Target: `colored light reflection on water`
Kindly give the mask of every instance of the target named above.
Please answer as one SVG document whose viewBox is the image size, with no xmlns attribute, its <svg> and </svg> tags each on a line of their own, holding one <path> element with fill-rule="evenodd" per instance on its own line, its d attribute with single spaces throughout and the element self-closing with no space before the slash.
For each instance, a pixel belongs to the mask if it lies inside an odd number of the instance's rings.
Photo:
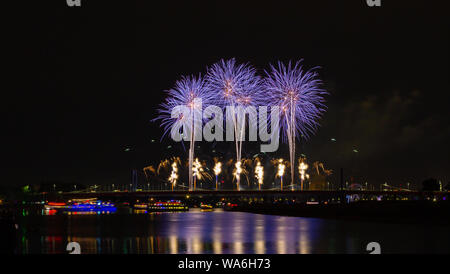
<svg viewBox="0 0 450 274">
<path fill-rule="evenodd" d="M 414 225 L 400 225 L 339 221 L 310 218 L 287 217 L 215 210 L 209 213 L 194 209 L 187 212 L 165 213 L 150 213 L 131 211 L 124 213 L 104 214 L 93 212 L 33 216 L 28 215 L 22 219 L 24 228 L 20 236 L 20 253 L 66 253 L 65 248 L 68 242 L 75 241 L 81 245 L 82 253 L 96 254 L 111 253 L 123 254 L 190 253 L 208 253 L 223 254 L 254 253 L 258 254 L 273 253 L 291 254 L 296 253 L 365 253 L 366 244 L 373 241 L 379 241 L 385 253 L 436 252 L 449 252 L 449 246 L 442 243 L 450 240 L 446 232 L 449 227 L 429 227 Z"/>
</svg>

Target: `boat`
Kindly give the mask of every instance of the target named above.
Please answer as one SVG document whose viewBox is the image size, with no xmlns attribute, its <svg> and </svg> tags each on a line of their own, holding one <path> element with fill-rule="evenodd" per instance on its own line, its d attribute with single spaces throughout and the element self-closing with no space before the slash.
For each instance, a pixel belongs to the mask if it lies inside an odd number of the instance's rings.
<svg viewBox="0 0 450 274">
<path fill-rule="evenodd" d="M 109 202 L 105 202 L 95 199 L 75 199 L 73 200 L 69 200 L 68 203 L 62 202 L 49 202 L 44 205 L 45 209 L 55 211 L 53 210 L 58 210 L 66 212 L 104 212 L 108 213 L 115 212 L 116 208 L 114 204 Z"/>
<path fill-rule="evenodd" d="M 147 209 L 149 205 L 146 203 L 137 203 L 133 205 L 133 208 L 139 210 L 143 210 Z"/>
<path fill-rule="evenodd" d="M 105 212 L 109 213 L 117 211 L 116 210 L 116 208 L 114 204 L 107 202 L 98 201 L 95 203 L 79 203 L 70 205 L 66 208 L 63 210 L 70 212 Z"/>
<path fill-rule="evenodd" d="M 207 204 L 201 203 L 200 207 L 202 211 L 211 211 L 213 210 L 213 206 L 209 204 Z"/>
<path fill-rule="evenodd" d="M 175 211 L 188 211 L 189 209 L 187 205 L 178 200 L 169 200 L 171 201 L 160 202 L 162 201 L 148 203 L 148 205 L 147 210 L 151 212 Z"/>
<path fill-rule="evenodd" d="M 68 205 L 64 202 L 47 202 L 44 206 L 46 210 L 51 210 L 64 209 L 68 207 Z"/>
</svg>

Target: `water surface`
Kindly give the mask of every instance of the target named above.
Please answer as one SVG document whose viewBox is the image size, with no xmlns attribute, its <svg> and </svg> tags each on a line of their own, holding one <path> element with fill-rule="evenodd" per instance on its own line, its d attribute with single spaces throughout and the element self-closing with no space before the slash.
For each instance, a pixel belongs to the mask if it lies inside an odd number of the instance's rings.
<svg viewBox="0 0 450 274">
<path fill-rule="evenodd" d="M 450 244 L 449 227 L 420 225 L 370 223 L 324 219 L 265 215 L 217 210 L 208 212 L 192 209 L 187 212 L 142 214 L 128 213 L 77 215 L 58 214 L 49 216 L 29 214 L 20 218 L 19 253 L 66 253 L 65 248 L 68 242 L 75 241 L 81 244 L 82 253 L 102 254 L 106 253 L 125 254 L 186 253 L 213 253 L 217 254 L 254 253 L 260 254 L 267 253 L 293 254 L 326 253 L 367 253 L 366 248 L 367 243 L 375 241 L 380 243 L 383 253 L 450 253 Z"/>
</svg>

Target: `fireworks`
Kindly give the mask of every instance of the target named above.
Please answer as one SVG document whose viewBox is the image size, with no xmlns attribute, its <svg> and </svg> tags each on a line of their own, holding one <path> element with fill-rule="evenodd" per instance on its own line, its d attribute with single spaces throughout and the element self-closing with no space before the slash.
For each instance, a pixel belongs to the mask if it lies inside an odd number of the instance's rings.
<svg viewBox="0 0 450 274">
<path fill-rule="evenodd" d="M 216 103 L 224 107 L 228 105 L 234 106 L 239 105 L 250 105 L 254 95 L 260 91 L 260 77 L 256 75 L 256 70 L 248 64 L 237 64 L 234 58 L 226 61 L 222 60 L 210 67 L 206 76 L 206 79 L 212 92 L 216 94 L 217 98 Z"/>
<path fill-rule="evenodd" d="M 291 173 L 291 185 L 294 189 L 295 167 L 295 141 L 302 138 L 306 139 L 317 130 L 319 120 L 326 108 L 324 104 L 324 96 L 328 93 L 320 87 L 322 83 L 318 76 L 316 69 L 304 70 L 301 61 L 294 63 L 290 62 L 286 65 L 280 62 L 275 66 L 270 65 L 270 70 L 265 72 L 266 76 L 264 80 L 256 74 L 256 69 L 248 64 L 239 64 L 233 59 L 221 60 L 208 68 L 205 78 L 192 76 L 182 78 L 176 82 L 174 88 L 167 91 L 167 97 L 158 110 L 159 115 L 155 120 L 160 120 L 161 125 L 164 129 L 163 137 L 170 132 L 175 141 L 188 141 L 190 146 L 188 159 L 189 183 L 189 190 L 196 190 L 196 181 L 205 178 L 212 178 L 211 174 L 203 170 L 202 165 L 194 155 L 195 142 L 202 139 L 203 112 L 208 106 L 215 105 L 226 111 L 227 119 L 227 136 L 234 137 L 236 153 L 236 158 L 233 175 L 236 179 L 237 190 L 240 190 L 241 174 L 245 174 L 250 187 L 249 176 L 245 166 L 249 167 L 242 157 L 242 144 L 245 138 L 245 131 L 246 123 L 253 125 L 258 123 L 258 114 L 250 115 L 250 106 L 254 107 L 261 106 L 272 107 L 273 112 L 280 108 L 280 127 L 283 133 L 283 139 L 288 141 L 290 154 L 290 162 L 286 161 L 286 166 L 280 158 L 277 176 L 281 177 L 281 189 L 283 189 L 283 176 L 289 162 Z M 218 189 L 218 177 L 222 170 L 222 164 L 217 161 L 213 170 L 216 177 L 216 189 Z M 299 169 L 303 190 L 303 182 L 307 165 Z M 254 172 L 263 174 L 263 166 L 258 162 Z M 166 170 L 171 166 L 169 162 L 158 166 L 158 173 L 163 166 Z M 184 110 L 180 112 L 175 111 L 179 106 Z M 262 178 L 257 180 L 261 187 Z M 249 121 L 245 112 L 248 112 Z M 228 163 L 224 162 L 225 168 Z"/>
<path fill-rule="evenodd" d="M 237 162 L 236 161 L 235 168 L 235 172 L 233 174 L 236 179 L 237 183 L 237 190 L 240 190 L 239 182 L 240 180 L 240 175 L 242 172 L 241 161 Z"/>
<path fill-rule="evenodd" d="M 255 176 L 258 181 L 258 187 L 260 191 L 263 183 L 264 169 L 260 162 L 258 161 L 257 160 L 257 164 L 255 168 Z"/>
<path fill-rule="evenodd" d="M 221 164 L 222 166 L 221 162 L 217 162 L 215 165 L 214 170 L 215 175 L 218 176 L 221 172 Z"/>
<path fill-rule="evenodd" d="M 158 110 L 159 116 L 154 120 L 161 120 L 161 125 L 164 129 L 163 137 L 165 136 L 169 130 L 173 130 L 175 125 L 179 123 L 183 123 L 183 135 L 188 135 L 188 139 L 190 144 L 189 155 L 189 189 L 192 190 L 192 181 L 193 177 L 192 170 L 192 164 L 194 156 L 194 144 L 198 137 L 196 135 L 202 123 L 202 112 L 205 107 L 212 103 L 213 98 L 205 82 L 201 76 L 197 77 L 192 76 L 190 77 L 183 77 L 181 80 L 177 81 L 174 88 L 167 91 L 168 95 L 164 103 L 161 104 Z M 190 110 L 189 117 L 186 117 L 182 114 L 176 116 L 172 116 L 172 111 L 178 106 L 185 106 Z"/>
<path fill-rule="evenodd" d="M 310 175 L 306 174 L 306 170 L 308 169 L 308 165 L 306 163 L 306 159 L 303 157 L 302 156 L 299 160 L 299 168 L 298 166 L 301 182 L 301 190 L 303 190 L 303 184 L 305 177 L 308 178 L 310 177 L 308 176 Z"/>
<path fill-rule="evenodd" d="M 194 179 L 193 190 L 197 189 L 196 188 L 196 182 L 198 178 L 200 180 L 202 178 L 202 174 L 203 170 L 202 166 L 198 159 L 197 157 L 193 163 L 192 170 L 192 174 Z"/>
<path fill-rule="evenodd" d="M 169 181 L 172 185 L 172 192 L 174 187 L 176 184 L 176 182 L 178 178 L 178 173 L 177 175 L 178 170 L 177 166 L 177 162 L 174 161 L 172 164 L 172 171 L 170 176 L 168 180 L 169 180 Z"/>
<path fill-rule="evenodd" d="M 218 176 L 221 172 L 221 166 L 222 166 L 221 162 L 216 162 L 214 169 L 214 171 L 216 178 L 216 190 L 218 190 Z"/>
<path fill-rule="evenodd" d="M 328 93 L 320 88 L 321 80 L 317 78 L 318 75 L 315 69 L 304 71 L 300 61 L 292 65 L 290 61 L 287 66 L 280 62 L 277 67 L 271 65 L 271 70 L 266 73 L 266 77 L 264 83 L 265 90 L 272 104 L 280 107 L 280 127 L 283 133 L 283 139 L 287 138 L 290 152 L 291 172 L 291 182 L 294 186 L 294 170 L 295 148 L 295 140 L 302 137 L 306 139 L 319 127 L 318 120 L 326 108 L 323 97 Z"/>
<path fill-rule="evenodd" d="M 242 142 L 245 137 L 244 133 L 246 116 L 241 110 L 245 107 L 250 106 L 257 106 L 263 95 L 260 88 L 260 77 L 256 75 L 256 70 L 247 64 L 237 64 L 234 58 L 226 61 L 223 59 L 209 68 L 206 78 L 211 91 L 217 96 L 216 103 L 223 108 L 230 107 L 227 111 L 230 116 L 233 120 L 233 130 L 235 138 L 236 154 L 236 169 L 240 168 L 242 149 Z M 240 172 L 237 172 L 235 176 L 236 178 L 237 189 L 239 190 Z M 249 121 L 249 123 L 255 123 L 258 121 Z"/>
<path fill-rule="evenodd" d="M 285 167 L 286 167 L 283 163 L 283 159 L 279 159 L 278 162 L 278 169 L 277 176 L 280 177 L 281 181 L 280 189 L 283 190 L 283 176 L 285 171 Z"/>
</svg>

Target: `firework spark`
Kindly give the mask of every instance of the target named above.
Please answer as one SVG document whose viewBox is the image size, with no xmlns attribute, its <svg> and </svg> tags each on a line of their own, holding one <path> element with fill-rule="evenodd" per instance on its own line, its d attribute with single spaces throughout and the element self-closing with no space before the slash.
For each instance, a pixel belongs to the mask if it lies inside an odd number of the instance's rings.
<svg viewBox="0 0 450 274">
<path fill-rule="evenodd" d="M 239 107 L 243 108 L 249 106 L 255 106 L 259 105 L 262 97 L 260 77 L 256 75 L 256 70 L 248 64 L 237 64 L 234 58 L 229 60 L 222 60 L 208 68 L 208 72 L 206 78 L 211 91 L 216 94 L 217 98 L 216 103 L 224 109 L 229 105 L 231 113 L 228 113 L 233 120 L 236 151 L 236 165 L 241 162 L 242 146 L 242 142 L 245 137 L 244 134 L 246 116 L 238 111 Z M 237 188 L 239 190 L 240 177 L 239 173 L 235 176 Z M 258 121 L 248 121 L 255 123 Z"/>
<path fill-rule="evenodd" d="M 233 174 L 236 179 L 236 181 L 239 181 L 240 180 L 240 176 L 242 172 L 242 165 L 241 161 L 237 162 L 236 161 L 235 168 L 235 172 Z M 238 191 L 239 189 L 239 183 L 238 185 Z"/>
<path fill-rule="evenodd" d="M 218 190 L 218 177 L 222 170 L 221 167 L 222 166 L 221 162 L 216 162 L 215 166 L 214 167 L 214 171 L 216 179 L 216 190 Z"/>
<path fill-rule="evenodd" d="M 290 61 L 287 66 L 281 62 L 278 62 L 278 66 L 270 66 L 270 71 L 266 73 L 266 77 L 264 81 L 264 88 L 268 98 L 272 104 L 280 107 L 280 115 L 281 119 L 280 123 L 280 127 L 283 133 L 283 140 L 288 140 L 290 153 L 291 171 L 291 185 L 294 186 L 294 176 L 295 142 L 296 138 L 307 138 L 316 131 L 319 125 L 318 120 L 326 109 L 324 96 L 328 93 L 320 87 L 322 83 L 315 68 L 305 71 L 300 60 L 293 65 Z"/>
<path fill-rule="evenodd" d="M 285 172 L 285 167 L 286 167 L 283 162 L 283 159 L 279 159 L 278 162 L 278 169 L 277 176 L 280 177 L 281 182 L 280 187 L 280 189 L 283 190 L 283 176 Z"/>
<path fill-rule="evenodd" d="M 309 176 L 310 175 L 306 174 L 306 170 L 308 169 L 308 165 L 306 163 L 306 158 L 302 157 L 299 160 L 299 168 L 298 166 L 301 182 L 301 188 L 303 191 L 303 183 L 305 179 L 306 178 L 304 177 L 309 178 Z"/>
<path fill-rule="evenodd" d="M 193 190 L 197 189 L 196 188 L 196 182 L 198 178 L 200 180 L 202 177 L 202 173 L 203 169 L 201 164 L 198 159 L 197 157 L 193 163 L 192 170 L 193 177 L 194 179 Z"/>
<path fill-rule="evenodd" d="M 167 91 L 167 97 L 164 103 L 161 104 L 158 110 L 159 115 L 155 120 L 161 120 L 161 125 L 164 129 L 163 137 L 172 129 L 176 123 L 183 122 L 183 134 L 189 135 L 188 139 L 190 144 L 189 155 L 189 190 L 192 190 L 192 183 L 193 177 L 192 170 L 192 166 L 194 155 L 195 141 L 199 138 L 195 136 L 197 125 L 203 123 L 202 118 L 202 111 L 213 102 L 213 97 L 202 77 L 188 76 L 190 77 L 182 77 L 182 79 L 176 82 L 175 87 Z M 181 114 L 175 117 L 172 115 L 173 109 L 180 106 L 186 106 L 190 111 L 188 118 Z"/>
<path fill-rule="evenodd" d="M 263 183 L 264 171 L 264 169 L 259 160 L 258 159 L 255 169 L 255 176 L 258 181 L 258 187 L 260 191 Z"/>
<path fill-rule="evenodd" d="M 171 166 L 172 166 L 172 171 L 170 176 L 169 179 L 168 179 L 172 186 L 172 192 L 176 184 L 178 177 L 177 171 L 178 173 L 177 163 L 178 162 L 174 161 Z"/>
</svg>

